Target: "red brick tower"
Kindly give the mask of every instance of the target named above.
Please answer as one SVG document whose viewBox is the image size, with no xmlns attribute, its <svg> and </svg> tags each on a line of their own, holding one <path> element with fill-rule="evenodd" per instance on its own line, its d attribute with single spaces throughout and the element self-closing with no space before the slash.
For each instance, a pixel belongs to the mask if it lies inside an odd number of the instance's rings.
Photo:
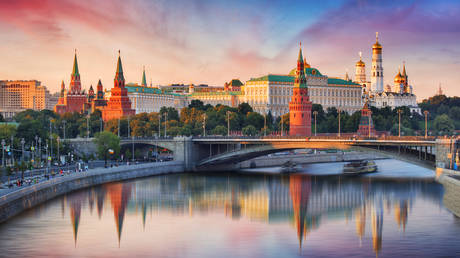
<svg viewBox="0 0 460 258">
<path fill-rule="evenodd" d="M 312 102 L 309 101 L 309 98 L 306 80 L 304 66 L 304 60 L 302 56 L 302 50 L 300 44 L 299 56 L 297 62 L 297 66 L 295 79 L 292 98 L 289 104 L 290 120 L 290 136 L 311 136 L 311 116 Z"/>
<path fill-rule="evenodd" d="M 116 74 L 114 80 L 114 86 L 111 90 L 111 95 L 106 107 L 103 111 L 103 120 L 107 121 L 111 119 L 116 119 L 125 116 L 135 115 L 135 110 L 131 108 L 131 103 L 129 98 L 127 94 L 127 90 L 125 87 L 125 80 L 123 75 L 122 62 L 121 64 L 120 50 L 118 60 Z"/>
<path fill-rule="evenodd" d="M 70 89 L 66 94 L 62 95 L 62 93 L 57 105 L 54 107 L 54 111 L 61 114 L 68 112 L 82 112 L 84 108 L 86 101 L 86 96 L 81 90 L 81 84 L 80 77 L 77 60 L 76 49 L 75 51 L 74 62 L 71 76 Z M 61 87 L 64 85 L 62 83 Z"/>
<path fill-rule="evenodd" d="M 376 133 L 371 116 L 371 111 L 368 106 L 368 102 L 367 100 L 362 110 L 360 123 L 359 126 L 357 134 L 361 136 L 369 136 L 374 136 Z"/>
</svg>

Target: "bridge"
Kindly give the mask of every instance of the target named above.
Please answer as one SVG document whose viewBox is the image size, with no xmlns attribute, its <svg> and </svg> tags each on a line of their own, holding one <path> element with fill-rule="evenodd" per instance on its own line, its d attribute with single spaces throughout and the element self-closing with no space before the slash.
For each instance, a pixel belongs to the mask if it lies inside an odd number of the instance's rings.
<svg viewBox="0 0 460 258">
<path fill-rule="evenodd" d="M 187 171 L 219 167 L 224 168 L 231 168 L 237 163 L 260 156 L 278 152 L 299 149 L 352 149 L 375 153 L 431 168 L 438 167 L 448 167 L 452 162 L 452 157 L 448 153 L 455 153 L 459 146 L 459 141 L 451 138 L 437 139 L 433 137 L 426 138 L 413 136 L 368 138 L 350 137 L 291 137 L 287 136 L 279 137 L 246 137 L 242 136 L 232 137 L 185 137 L 121 138 L 122 147 L 127 148 L 132 146 L 137 148 L 143 146 L 156 146 L 167 149 L 173 152 L 174 160 L 183 161 Z M 74 139 L 70 141 L 77 148 L 87 147 L 92 143 L 91 139 Z"/>
</svg>

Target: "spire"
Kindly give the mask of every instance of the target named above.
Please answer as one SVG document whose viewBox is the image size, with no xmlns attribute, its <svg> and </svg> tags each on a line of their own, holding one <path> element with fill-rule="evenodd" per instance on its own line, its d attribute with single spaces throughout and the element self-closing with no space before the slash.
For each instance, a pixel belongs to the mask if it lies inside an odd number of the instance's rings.
<svg viewBox="0 0 460 258">
<path fill-rule="evenodd" d="M 72 75 L 74 76 L 79 75 L 79 72 L 77 60 L 77 50 L 75 49 L 74 63 L 73 66 Z"/>
<path fill-rule="evenodd" d="M 376 43 L 378 43 L 378 36 L 379 32 L 376 32 Z"/>
<path fill-rule="evenodd" d="M 304 60 L 303 59 L 302 50 L 301 41 L 299 44 L 300 48 L 299 46 L 299 51 L 298 62 L 303 62 Z"/>
<path fill-rule="evenodd" d="M 116 74 L 115 79 L 119 80 L 123 80 L 124 82 L 124 79 L 122 65 L 120 54 L 120 50 L 117 52 L 119 53 L 117 65 Z"/>
<path fill-rule="evenodd" d="M 145 65 L 143 68 L 142 84 L 142 86 L 147 87 L 146 79 L 145 72 Z"/>
<path fill-rule="evenodd" d="M 403 71 L 402 76 L 406 77 L 407 76 L 406 71 L 405 65 L 405 61 L 403 61 Z"/>
</svg>

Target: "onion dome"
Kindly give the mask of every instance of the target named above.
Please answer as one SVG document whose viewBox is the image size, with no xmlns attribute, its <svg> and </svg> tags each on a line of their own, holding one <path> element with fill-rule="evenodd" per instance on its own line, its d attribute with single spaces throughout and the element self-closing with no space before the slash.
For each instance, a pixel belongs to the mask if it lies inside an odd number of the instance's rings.
<svg viewBox="0 0 460 258">
<path fill-rule="evenodd" d="M 365 67 L 365 64 L 362 60 L 362 52 L 359 52 L 360 60 L 356 63 L 356 67 Z"/>
<path fill-rule="evenodd" d="M 372 48 L 375 49 L 382 49 L 382 47 L 380 43 L 378 41 L 378 32 L 376 32 L 376 43 L 373 44 Z"/>
<path fill-rule="evenodd" d="M 395 76 L 394 81 L 396 83 L 398 83 L 402 81 L 403 80 L 403 76 L 401 75 L 400 68 L 398 70 L 398 74 Z"/>
</svg>

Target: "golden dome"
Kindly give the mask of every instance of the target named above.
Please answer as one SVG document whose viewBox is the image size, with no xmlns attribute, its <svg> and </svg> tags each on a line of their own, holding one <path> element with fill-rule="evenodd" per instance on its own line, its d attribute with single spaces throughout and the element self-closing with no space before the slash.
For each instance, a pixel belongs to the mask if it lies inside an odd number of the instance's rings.
<svg viewBox="0 0 460 258">
<path fill-rule="evenodd" d="M 375 49 L 382 49 L 382 47 L 380 43 L 378 41 L 378 32 L 376 32 L 376 40 L 375 44 L 373 44 L 372 48 Z"/>
<path fill-rule="evenodd" d="M 401 82 L 403 78 L 400 72 L 397 72 L 399 73 L 395 76 L 394 81 L 397 82 Z"/>
<path fill-rule="evenodd" d="M 361 60 L 359 60 L 356 64 L 356 66 L 363 67 L 365 67 L 365 63 Z"/>
</svg>

